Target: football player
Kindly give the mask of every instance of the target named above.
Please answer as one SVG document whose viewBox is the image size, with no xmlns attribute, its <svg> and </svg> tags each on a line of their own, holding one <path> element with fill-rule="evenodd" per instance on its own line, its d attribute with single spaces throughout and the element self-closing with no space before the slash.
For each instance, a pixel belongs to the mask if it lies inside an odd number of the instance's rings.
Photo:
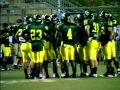
<svg viewBox="0 0 120 90">
<path fill-rule="evenodd" d="M 102 23 L 101 23 L 100 27 L 100 31 L 101 33 L 100 38 L 101 44 L 103 48 L 102 48 L 106 63 L 107 70 L 105 74 L 104 75 L 104 76 L 113 77 L 114 73 L 114 67 L 112 57 L 112 42 L 113 44 L 112 40 L 114 35 L 113 32 L 113 24 L 111 20 L 109 20 L 109 13 L 108 12 L 104 12 L 103 15 Z"/>
<path fill-rule="evenodd" d="M 45 15 L 43 25 L 44 23 L 44 26 L 46 29 L 47 36 L 50 37 L 45 41 L 44 45 L 45 49 L 45 52 L 44 63 L 43 63 L 46 75 L 46 78 L 49 78 L 48 67 L 48 63 L 53 61 L 53 72 L 55 77 L 58 77 L 59 76 L 57 70 L 56 60 L 55 45 L 55 36 L 56 30 L 54 25 L 51 21 L 51 19 L 50 15 Z"/>
<path fill-rule="evenodd" d="M 41 21 L 41 16 L 39 15 L 35 15 L 34 18 L 34 22 L 30 25 L 28 26 L 24 33 L 24 34 L 27 33 L 28 35 L 28 37 L 31 43 L 33 55 L 34 55 L 34 70 L 32 74 L 32 78 L 39 78 L 40 72 L 42 72 L 42 68 L 43 60 L 45 52 L 43 51 L 45 51 L 44 48 L 44 38 L 45 40 L 47 36 L 46 31 L 46 29 L 42 23 L 41 25 L 42 19 Z"/>
<path fill-rule="evenodd" d="M 8 69 L 7 66 L 7 61 L 11 54 L 11 50 L 9 42 L 9 27 L 7 26 L 10 26 L 6 23 L 3 23 L 1 32 L 1 36 L 0 39 L 2 40 L 1 45 L 1 46 L 3 53 L 4 56 L 3 57 L 2 67 L 3 65 L 2 70 L 7 70 Z"/>
<path fill-rule="evenodd" d="M 26 16 L 25 19 L 24 25 L 23 23 L 19 24 L 17 28 L 17 32 L 15 36 L 16 40 L 18 40 L 20 43 L 20 49 L 22 57 L 23 63 L 24 72 L 25 76 L 25 79 L 30 79 L 29 73 L 27 72 L 29 72 L 29 67 L 28 69 L 29 65 L 31 70 L 30 71 L 34 71 L 34 62 L 35 62 L 32 50 L 32 46 L 30 41 L 29 43 L 29 39 L 27 38 L 27 34 L 24 34 L 25 29 L 31 24 L 32 24 L 32 17 L 30 16 Z"/>
<path fill-rule="evenodd" d="M 99 76 L 97 74 L 98 61 L 97 61 L 99 49 L 99 40 L 98 42 L 99 36 L 99 27 L 98 20 L 95 14 L 94 13 L 90 16 L 93 17 L 91 19 L 89 33 L 90 31 L 88 40 L 87 53 L 87 57 L 89 61 L 90 65 L 90 68 L 91 72 L 89 76 L 95 77 Z"/>
<path fill-rule="evenodd" d="M 15 25 L 11 25 L 9 29 L 10 31 L 9 30 L 10 34 L 9 39 L 10 39 L 11 49 L 12 53 L 10 54 L 12 54 L 13 62 L 13 67 L 14 69 L 18 69 L 19 68 L 18 65 L 21 60 L 21 55 L 20 50 L 19 46 L 20 47 L 19 43 L 20 42 L 15 39 L 15 35 L 17 31 L 17 27 L 22 23 L 22 20 L 21 19 L 17 19 L 16 22 L 16 24 Z"/>
<path fill-rule="evenodd" d="M 73 74 L 72 72 L 72 77 L 75 78 L 76 76 L 76 72 L 75 68 L 76 70 L 75 65 L 75 53 L 76 43 L 77 33 L 79 29 L 79 27 L 75 24 L 71 23 L 72 19 L 71 21 L 71 17 L 70 14 L 64 13 L 63 13 L 62 17 L 63 19 L 64 24 L 63 22 L 63 24 L 59 26 L 59 32 L 60 32 L 62 36 L 59 38 L 62 38 L 63 44 L 64 59 L 63 62 L 65 73 L 65 78 L 68 78 L 69 76 L 68 62 L 72 63 L 71 64 L 72 70 Z"/>
<path fill-rule="evenodd" d="M 80 62 L 80 68 L 81 74 L 80 72 L 80 77 L 86 77 L 88 75 L 87 70 L 87 66 L 88 60 L 87 55 L 86 51 L 87 53 L 87 46 L 88 38 L 90 31 L 89 32 L 90 26 L 90 19 L 91 21 L 90 11 L 87 9 L 88 10 L 84 10 L 86 11 L 82 14 L 77 15 L 78 19 L 79 27 L 80 25 L 81 29 L 79 33 L 80 34 L 78 39 L 80 48 L 79 48 Z"/>
</svg>

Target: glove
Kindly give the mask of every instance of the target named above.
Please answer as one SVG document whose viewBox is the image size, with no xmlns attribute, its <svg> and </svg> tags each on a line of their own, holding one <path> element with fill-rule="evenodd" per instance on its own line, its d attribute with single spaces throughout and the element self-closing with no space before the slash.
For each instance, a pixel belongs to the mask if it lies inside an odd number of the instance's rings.
<svg viewBox="0 0 120 90">
<path fill-rule="evenodd" d="M 26 42 L 26 41 L 23 37 L 19 37 L 19 41 L 22 42 Z"/>
</svg>

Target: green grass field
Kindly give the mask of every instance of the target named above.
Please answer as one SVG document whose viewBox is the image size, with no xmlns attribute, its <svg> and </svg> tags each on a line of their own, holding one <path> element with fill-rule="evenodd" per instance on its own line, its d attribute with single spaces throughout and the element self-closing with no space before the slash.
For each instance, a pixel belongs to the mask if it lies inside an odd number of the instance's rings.
<svg viewBox="0 0 120 90">
<path fill-rule="evenodd" d="M 0 90 L 120 90 L 120 75 L 119 77 L 107 78 L 109 77 L 105 77 L 89 78 L 91 77 L 83 78 L 77 78 L 61 79 L 63 78 L 57 79 L 53 79 L 53 78 L 41 80 L 26 80 L 25 81 L 24 76 L 22 68 L 21 70 L 17 70 L 5 71 L 0 72 L 1 76 L 0 85 Z M 104 63 L 100 63 L 98 71 L 98 74 L 103 74 L 105 70 L 105 65 L 102 64 Z M 52 77 L 52 73 L 51 69 L 52 71 L 51 64 L 49 67 L 50 74 Z M 77 73 L 79 73 L 79 68 L 78 71 Z"/>
</svg>

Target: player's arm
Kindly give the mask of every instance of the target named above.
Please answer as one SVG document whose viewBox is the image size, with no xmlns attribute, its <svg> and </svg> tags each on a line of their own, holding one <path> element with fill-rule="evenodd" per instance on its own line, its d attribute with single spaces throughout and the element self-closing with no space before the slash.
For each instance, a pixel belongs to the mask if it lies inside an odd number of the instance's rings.
<svg viewBox="0 0 120 90">
<path fill-rule="evenodd" d="M 62 36 L 62 30 L 61 32 L 62 27 L 60 26 L 59 25 L 58 30 L 56 34 L 56 47 L 59 47 L 60 46 L 63 39 Z"/>
<path fill-rule="evenodd" d="M 45 30 L 42 34 L 43 40 L 48 41 L 49 40 L 49 36 L 48 36 L 46 31 Z"/>
<path fill-rule="evenodd" d="M 89 20 L 85 19 L 87 20 L 84 20 L 84 29 L 87 35 L 89 36 L 90 34 L 90 24 Z"/>
<path fill-rule="evenodd" d="M 109 40 L 111 40 L 115 37 L 115 33 L 113 31 L 113 27 L 112 26 L 108 26 L 108 31 L 107 35 L 109 36 Z"/>
<path fill-rule="evenodd" d="M 113 22 L 113 27 L 114 39 L 118 39 L 116 38 L 117 36 L 117 20 L 114 19 Z"/>
<path fill-rule="evenodd" d="M 16 34 L 15 35 L 16 40 L 20 41 L 21 42 L 25 42 L 26 41 L 26 37 L 28 36 L 26 36 L 28 33 L 28 28 L 24 29 L 23 28 L 19 28 Z"/>
<path fill-rule="evenodd" d="M 19 37 L 23 36 L 22 35 L 23 29 L 18 29 L 18 30 L 15 35 L 15 39 L 18 41 L 19 41 Z"/>
</svg>

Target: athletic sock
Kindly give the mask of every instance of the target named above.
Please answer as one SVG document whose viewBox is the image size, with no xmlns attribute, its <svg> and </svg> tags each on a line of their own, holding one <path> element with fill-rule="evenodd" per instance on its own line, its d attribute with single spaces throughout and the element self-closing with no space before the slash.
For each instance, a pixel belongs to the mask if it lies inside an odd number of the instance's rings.
<svg viewBox="0 0 120 90">
<path fill-rule="evenodd" d="M 114 69 L 114 67 L 111 67 L 111 71 L 110 74 L 113 75 L 115 74 Z"/>
<path fill-rule="evenodd" d="M 91 68 L 91 75 L 93 75 L 95 71 L 95 69 L 93 68 Z"/>
<path fill-rule="evenodd" d="M 29 77 L 27 71 L 27 69 L 24 69 L 25 78 L 27 79 Z"/>
<path fill-rule="evenodd" d="M 46 59 L 43 63 L 44 69 L 46 74 L 46 78 L 49 78 L 48 69 L 48 61 Z"/>
<path fill-rule="evenodd" d="M 59 62 L 61 63 L 61 72 L 64 73 L 65 72 L 64 67 L 64 63 L 63 62 Z"/>
<path fill-rule="evenodd" d="M 35 67 L 31 69 L 31 79 L 34 79 L 35 75 Z"/>
<path fill-rule="evenodd" d="M 105 68 L 107 69 L 105 74 L 104 75 L 106 76 L 110 74 L 111 68 L 109 67 Z"/>
<path fill-rule="evenodd" d="M 119 62 L 118 61 L 114 61 L 114 63 L 117 70 L 119 67 Z"/>
<path fill-rule="evenodd" d="M 61 72 L 64 73 L 65 72 L 64 67 L 61 67 Z"/>
<path fill-rule="evenodd" d="M 37 63 L 35 63 L 34 66 L 34 75 L 36 78 L 37 74 Z"/>
<path fill-rule="evenodd" d="M 58 75 L 57 66 L 56 60 L 53 60 L 53 72 L 57 75 Z"/>
<path fill-rule="evenodd" d="M 69 72 L 67 62 L 67 60 L 65 60 L 64 63 L 64 67 L 66 74 L 67 79 L 69 76 Z"/>
<path fill-rule="evenodd" d="M 40 63 L 37 63 L 36 66 L 36 77 L 39 78 L 40 70 Z"/>
<path fill-rule="evenodd" d="M 87 65 L 84 61 L 83 63 L 83 72 L 86 73 L 87 73 Z"/>
<path fill-rule="evenodd" d="M 97 67 L 94 67 L 94 74 L 97 74 Z"/>
<path fill-rule="evenodd" d="M 75 66 L 75 62 L 71 60 L 70 61 L 72 68 L 73 73 L 73 77 L 76 77 L 76 71 L 75 68 L 76 70 Z"/>
<path fill-rule="evenodd" d="M 7 69 L 7 63 L 3 61 L 3 67 L 6 71 Z"/>
</svg>

